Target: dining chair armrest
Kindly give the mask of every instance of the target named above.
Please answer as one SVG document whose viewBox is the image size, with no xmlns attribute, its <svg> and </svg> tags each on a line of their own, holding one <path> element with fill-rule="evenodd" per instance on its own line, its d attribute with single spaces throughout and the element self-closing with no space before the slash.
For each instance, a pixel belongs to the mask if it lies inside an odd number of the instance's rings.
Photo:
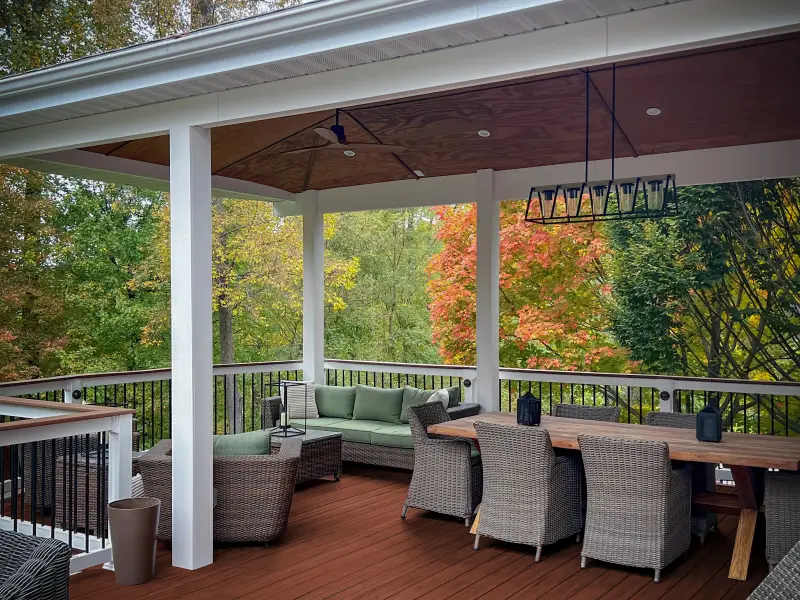
<svg viewBox="0 0 800 600">
<path fill-rule="evenodd" d="M 475 403 L 463 403 L 453 407 L 446 408 L 451 420 L 466 417 L 479 415 L 480 411 L 480 405 Z"/>
</svg>

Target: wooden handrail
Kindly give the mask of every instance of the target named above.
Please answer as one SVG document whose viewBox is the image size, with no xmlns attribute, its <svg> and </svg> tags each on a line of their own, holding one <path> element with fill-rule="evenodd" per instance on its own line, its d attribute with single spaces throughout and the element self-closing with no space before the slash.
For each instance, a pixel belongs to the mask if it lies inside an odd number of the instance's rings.
<svg viewBox="0 0 800 600">
<path fill-rule="evenodd" d="M 63 424 L 124 415 L 134 415 L 135 411 L 131 409 L 109 407 L 98 405 L 90 405 L 63 403 L 57 403 L 58 410 L 67 414 L 51 416 L 35 417 L 0 423 L 0 433 L 8 431 L 48 425 Z M 5 405 L 19 406 L 29 408 L 40 408 L 44 410 L 53 411 L 54 402 L 10 397 L 0 397 L 0 406 Z"/>
</svg>

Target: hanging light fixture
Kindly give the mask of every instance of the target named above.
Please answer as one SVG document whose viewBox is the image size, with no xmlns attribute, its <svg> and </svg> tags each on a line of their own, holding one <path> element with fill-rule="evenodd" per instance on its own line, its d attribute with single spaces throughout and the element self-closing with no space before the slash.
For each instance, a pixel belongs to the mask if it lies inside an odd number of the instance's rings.
<svg viewBox="0 0 800 600">
<path fill-rule="evenodd" d="M 611 147 L 611 169 L 610 180 L 588 181 L 589 153 L 590 83 L 589 69 L 585 71 L 586 96 L 585 101 L 585 172 L 583 182 L 535 187 L 531 187 L 525 217 L 525 221 L 542 224 L 549 224 L 673 216 L 677 214 L 677 194 L 675 176 L 671 174 L 664 175 L 615 179 L 616 84 L 616 64 L 612 64 Z M 538 200 L 538 215 L 536 208 Z"/>
</svg>

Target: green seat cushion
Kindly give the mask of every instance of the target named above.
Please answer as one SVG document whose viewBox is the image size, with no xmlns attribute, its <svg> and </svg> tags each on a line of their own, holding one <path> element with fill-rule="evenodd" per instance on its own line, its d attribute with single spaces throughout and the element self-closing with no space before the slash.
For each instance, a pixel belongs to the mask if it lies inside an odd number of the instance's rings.
<svg viewBox="0 0 800 600">
<path fill-rule="evenodd" d="M 335 417 L 343 419 L 352 419 L 355 401 L 356 387 L 345 387 L 320 385 L 315 387 L 315 400 L 320 417 Z"/>
<path fill-rule="evenodd" d="M 270 443 L 270 431 L 257 431 L 227 435 L 217 435 L 213 436 L 213 455 L 218 456 L 246 456 L 270 454 L 271 450 Z"/>
<path fill-rule="evenodd" d="M 460 386 L 453 386 L 455 387 L 446 388 L 449 396 L 449 403 L 448 407 L 451 408 L 459 405 L 461 398 L 461 390 Z"/>
<path fill-rule="evenodd" d="M 339 431 L 335 427 L 337 423 L 350 421 L 349 419 L 345 419 L 330 417 L 322 417 L 318 418 L 305 420 L 301 419 L 291 419 L 290 424 L 295 427 L 319 430 L 330 430 Z"/>
<path fill-rule="evenodd" d="M 403 399 L 403 388 L 389 389 L 382 389 L 358 384 L 356 388 L 353 416 L 354 420 L 381 421 L 396 424 L 401 424 L 400 416 Z"/>
<path fill-rule="evenodd" d="M 342 440 L 348 442 L 367 443 L 371 443 L 370 437 L 373 432 L 386 427 L 388 423 L 381 421 L 359 420 L 354 419 L 340 422 L 329 429 L 331 431 L 335 430 L 342 432 Z"/>
<path fill-rule="evenodd" d="M 412 406 L 424 404 L 430 399 L 430 397 L 434 392 L 434 390 L 423 390 L 409 386 L 403 387 L 403 398 L 401 406 L 400 421 L 405 424 L 409 423 L 408 414 L 408 409 Z"/>
<path fill-rule="evenodd" d="M 411 433 L 410 426 L 406 424 L 386 426 L 384 423 L 384 427 L 370 433 L 370 443 L 374 445 L 391 447 L 396 448 L 406 448 L 413 449 L 413 439 Z"/>
</svg>

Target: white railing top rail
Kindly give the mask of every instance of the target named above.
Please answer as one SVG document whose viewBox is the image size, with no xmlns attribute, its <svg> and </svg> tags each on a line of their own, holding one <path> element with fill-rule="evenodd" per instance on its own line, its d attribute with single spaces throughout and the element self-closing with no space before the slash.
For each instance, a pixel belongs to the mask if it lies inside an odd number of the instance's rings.
<svg viewBox="0 0 800 600">
<path fill-rule="evenodd" d="M 398 374 L 420 375 L 469 378 L 474 377 L 476 368 L 472 366 L 398 363 L 350 360 L 340 359 L 326 359 L 324 365 L 326 369 Z"/>
</svg>

